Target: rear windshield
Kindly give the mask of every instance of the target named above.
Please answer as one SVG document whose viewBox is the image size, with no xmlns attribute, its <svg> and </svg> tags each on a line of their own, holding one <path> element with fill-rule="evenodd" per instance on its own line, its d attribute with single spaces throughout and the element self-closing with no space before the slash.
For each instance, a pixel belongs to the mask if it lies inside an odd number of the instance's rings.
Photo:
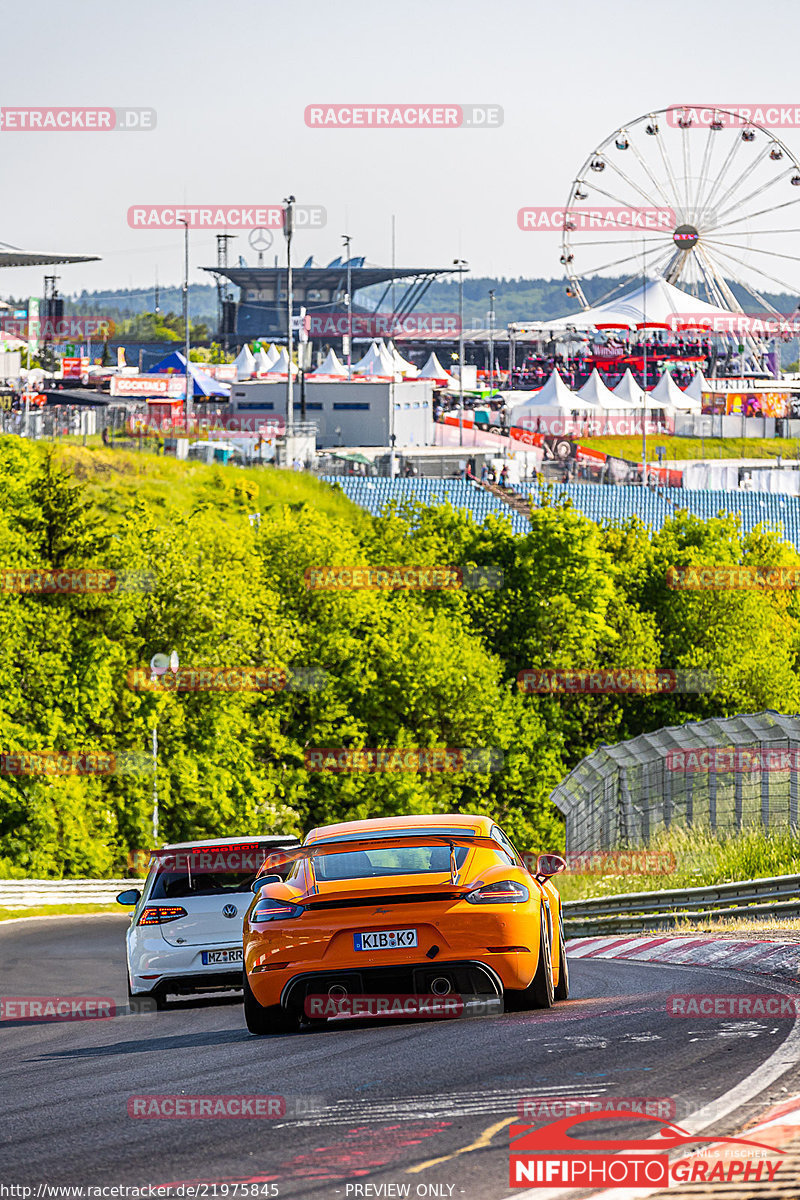
<svg viewBox="0 0 800 1200">
<path fill-rule="evenodd" d="M 371 878 L 413 874 L 438 873 L 450 874 L 450 850 L 448 846 L 436 845 L 363 850 L 343 853 L 315 856 L 313 861 L 316 878 L 320 882 L 361 878 Z M 470 847 L 456 847 L 455 860 L 458 869 L 465 861 Z"/>
<path fill-rule="evenodd" d="M 280 848 L 267 846 L 213 847 L 195 851 L 178 850 L 161 852 L 163 856 L 155 861 L 151 868 L 155 875 L 149 899 L 168 899 L 201 895 L 224 894 L 249 891 L 256 874 L 268 857 L 279 858 Z M 270 872 L 285 877 L 291 868 L 291 864 L 271 865 Z"/>
<path fill-rule="evenodd" d="M 242 892 L 247 892 L 255 877 L 255 871 L 244 873 L 191 873 L 187 871 L 159 871 L 155 879 L 149 899 L 167 899 L 207 894 L 220 894 Z"/>
</svg>

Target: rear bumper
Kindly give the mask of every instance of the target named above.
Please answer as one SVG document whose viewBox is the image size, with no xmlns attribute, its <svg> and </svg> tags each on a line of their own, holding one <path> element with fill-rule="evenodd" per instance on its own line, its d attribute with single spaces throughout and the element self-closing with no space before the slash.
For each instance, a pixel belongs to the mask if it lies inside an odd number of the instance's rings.
<svg viewBox="0 0 800 1200">
<path fill-rule="evenodd" d="M 264 1006 L 278 1005 L 303 1015 L 312 1015 L 306 1003 L 313 997 L 323 997 L 327 1000 L 330 995 L 353 997 L 360 996 L 385 997 L 409 996 L 463 998 L 465 1011 L 471 1007 L 485 1011 L 487 1001 L 503 1002 L 504 982 L 497 970 L 484 961 L 463 959 L 443 960 L 386 964 L 381 966 L 331 967 L 322 970 L 253 972 L 249 977 L 250 986 L 256 999 Z M 446 981 L 449 988 L 443 991 L 441 981 Z"/>
<path fill-rule="evenodd" d="M 223 968 L 217 967 L 192 975 L 173 975 L 165 976 L 158 980 L 142 980 L 135 977 L 132 981 L 132 995 L 155 994 L 163 997 L 167 995 L 185 995 L 206 992 L 215 992 L 233 989 L 243 989 L 243 969 Z"/>
</svg>

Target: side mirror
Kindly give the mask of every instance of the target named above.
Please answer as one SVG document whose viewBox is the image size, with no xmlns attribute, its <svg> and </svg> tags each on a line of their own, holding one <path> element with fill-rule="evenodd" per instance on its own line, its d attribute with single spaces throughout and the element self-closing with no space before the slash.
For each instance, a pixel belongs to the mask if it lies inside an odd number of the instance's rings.
<svg viewBox="0 0 800 1200">
<path fill-rule="evenodd" d="M 551 854 L 539 855 L 537 861 L 535 874 L 547 878 L 554 876 L 566 870 L 568 865 L 565 859 L 559 855 Z"/>
<path fill-rule="evenodd" d="M 251 890 L 256 894 L 260 891 L 262 886 L 278 882 L 283 882 L 281 876 L 276 874 L 268 874 L 256 878 L 251 885 Z"/>
<path fill-rule="evenodd" d="M 124 906 L 128 906 L 135 905 L 141 897 L 141 892 L 137 889 L 129 889 L 118 894 L 115 901 Z"/>
</svg>

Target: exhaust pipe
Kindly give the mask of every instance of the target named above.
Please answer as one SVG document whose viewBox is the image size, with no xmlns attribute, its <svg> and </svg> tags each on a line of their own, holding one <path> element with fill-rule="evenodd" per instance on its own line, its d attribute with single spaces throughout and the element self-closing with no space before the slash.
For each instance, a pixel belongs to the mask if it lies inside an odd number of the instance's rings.
<svg viewBox="0 0 800 1200">
<path fill-rule="evenodd" d="M 335 984 L 328 988 L 328 996 L 334 1000 L 342 1000 L 348 996 L 348 990 L 342 984 Z"/>
<path fill-rule="evenodd" d="M 450 980 L 445 977 L 436 977 L 431 984 L 431 991 L 438 996 L 444 996 L 451 992 L 452 988 Z"/>
</svg>

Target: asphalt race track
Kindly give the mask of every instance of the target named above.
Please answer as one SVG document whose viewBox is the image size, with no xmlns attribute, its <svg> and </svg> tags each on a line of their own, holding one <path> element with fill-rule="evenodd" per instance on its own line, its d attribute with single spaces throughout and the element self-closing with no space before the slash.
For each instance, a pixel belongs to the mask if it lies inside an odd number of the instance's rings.
<svg viewBox="0 0 800 1200">
<path fill-rule="evenodd" d="M 675 1019 L 666 1013 L 666 997 L 674 993 L 770 992 L 769 984 L 717 971 L 595 960 L 576 960 L 572 967 L 573 998 L 549 1011 L 460 1020 L 338 1022 L 288 1037 L 252 1038 L 246 1031 L 238 998 L 174 1002 L 163 1012 L 134 1016 L 127 1011 L 123 938 L 127 917 L 108 915 L 84 918 L 42 918 L 0 927 L 0 991 L 3 997 L 111 996 L 122 1013 L 112 1019 L 73 1022 L 3 1021 L 0 1081 L 3 1139 L 0 1176 L 5 1184 L 131 1185 L 262 1181 L 281 1197 L 447 1196 L 486 1200 L 508 1196 L 508 1126 L 525 1096 L 674 1097 L 677 1123 L 758 1071 L 792 1032 L 793 1020 Z M 129 1097 L 147 1095 L 252 1095 L 265 1093 L 285 1097 L 286 1115 L 272 1119 L 144 1119 L 128 1116 Z M 742 1124 L 740 1107 L 713 1126 L 717 1132 L 732 1132 Z M 779 1080 L 764 1091 L 764 1100 L 781 1096 Z M 227 1194 L 218 1185 L 208 1196 Z"/>
</svg>

